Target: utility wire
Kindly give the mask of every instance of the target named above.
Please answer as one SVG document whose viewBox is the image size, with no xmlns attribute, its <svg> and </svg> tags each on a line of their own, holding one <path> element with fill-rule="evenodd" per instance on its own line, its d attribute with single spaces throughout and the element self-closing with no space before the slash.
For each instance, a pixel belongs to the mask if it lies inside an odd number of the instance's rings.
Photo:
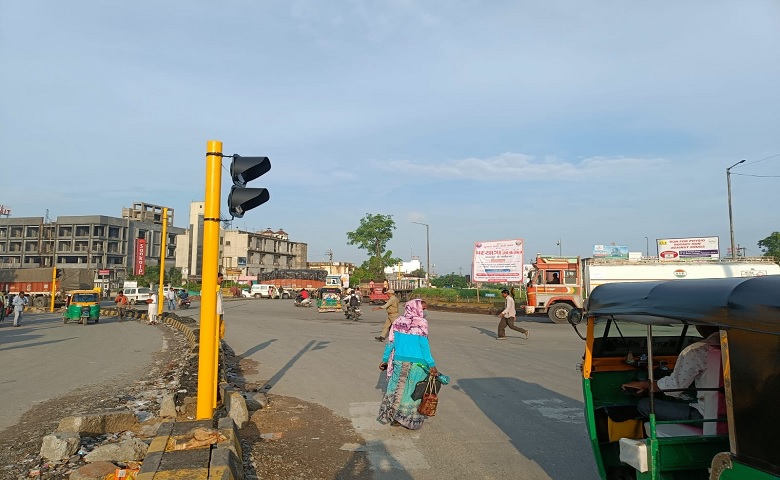
<svg viewBox="0 0 780 480">
<path fill-rule="evenodd" d="M 746 174 L 734 173 L 730 173 L 733 175 L 737 175 L 749 177 L 768 178 L 780 178 L 780 175 L 758 175 Z"/>
<path fill-rule="evenodd" d="M 757 163 L 774 158 L 779 157 L 780 157 L 780 154 L 777 154 L 767 157 L 754 161 L 746 163 L 745 162 L 745 166 Z"/>
</svg>

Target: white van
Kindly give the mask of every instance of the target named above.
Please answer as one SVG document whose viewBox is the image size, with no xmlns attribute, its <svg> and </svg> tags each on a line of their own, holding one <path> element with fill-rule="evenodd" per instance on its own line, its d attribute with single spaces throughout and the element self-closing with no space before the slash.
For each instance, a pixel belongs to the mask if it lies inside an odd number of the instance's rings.
<svg viewBox="0 0 780 480">
<path fill-rule="evenodd" d="M 280 298 L 278 289 L 276 286 L 268 284 L 253 284 L 248 291 L 243 289 L 243 296 L 247 297 L 262 298 Z"/>
<path fill-rule="evenodd" d="M 145 303 L 150 298 L 151 294 L 150 288 L 142 287 L 127 287 L 123 289 L 123 294 L 128 298 L 128 302 L 130 305 L 134 305 L 138 303 Z"/>
</svg>

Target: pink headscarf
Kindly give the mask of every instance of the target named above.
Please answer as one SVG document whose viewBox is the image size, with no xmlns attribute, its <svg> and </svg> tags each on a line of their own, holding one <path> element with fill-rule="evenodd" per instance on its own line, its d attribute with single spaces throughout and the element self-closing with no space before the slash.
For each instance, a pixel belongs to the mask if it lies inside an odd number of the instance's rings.
<svg viewBox="0 0 780 480">
<path fill-rule="evenodd" d="M 393 321 L 388 336 L 388 342 L 394 342 L 394 332 L 428 337 L 428 324 L 423 315 L 422 299 L 414 299 L 406 302 L 404 314 Z M 393 367 L 394 351 L 392 351 L 388 361 L 387 375 L 389 378 L 392 374 Z"/>
</svg>

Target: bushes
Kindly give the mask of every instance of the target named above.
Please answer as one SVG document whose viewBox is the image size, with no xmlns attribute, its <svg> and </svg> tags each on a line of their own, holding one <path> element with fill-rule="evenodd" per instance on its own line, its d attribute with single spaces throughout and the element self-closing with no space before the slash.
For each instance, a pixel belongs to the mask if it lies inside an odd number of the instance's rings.
<svg viewBox="0 0 780 480">
<path fill-rule="evenodd" d="M 462 289 L 452 288 L 421 288 L 415 290 L 411 293 L 410 298 L 421 298 L 433 302 L 448 302 L 452 303 L 456 302 L 477 303 L 503 303 L 503 299 L 501 295 L 501 288 L 495 289 L 479 289 L 479 298 L 477 298 L 477 290 L 466 288 Z M 522 295 L 519 288 L 515 290 L 515 298 L 518 302 L 525 298 L 524 293 Z"/>
</svg>

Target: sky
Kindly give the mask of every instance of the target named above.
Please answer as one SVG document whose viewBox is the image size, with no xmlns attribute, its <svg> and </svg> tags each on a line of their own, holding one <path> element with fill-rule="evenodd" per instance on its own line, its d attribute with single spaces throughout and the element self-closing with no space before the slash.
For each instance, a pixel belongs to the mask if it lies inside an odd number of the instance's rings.
<svg viewBox="0 0 780 480">
<path fill-rule="evenodd" d="M 330 249 L 334 260 L 362 264 L 368 253 L 347 244 L 347 236 L 367 213 L 391 215 L 397 226 L 388 247 L 405 261 L 416 255 L 426 264 L 426 227 L 412 222 L 427 223 L 433 274 L 470 273 L 474 242 L 523 238 L 527 263 L 536 253 L 591 256 L 595 244 L 627 245 L 631 251 L 656 253 L 655 239 L 718 236 L 724 257 L 730 244 L 726 168 L 744 159 L 731 173 L 734 239 L 750 255 L 761 255 L 757 242 L 780 229 L 777 207 L 780 201 L 780 4 L 774 0 L 655 2 L 620 0 L 483 1 L 441 0 L 136 1 L 132 2 L 0 0 L 0 54 L 3 60 L 0 131 L 3 152 L 0 199 L 14 217 L 99 214 L 120 217 L 122 208 L 145 202 L 175 208 L 175 226 L 186 227 L 189 203 L 205 199 L 206 141 L 222 140 L 225 154 L 270 157 L 272 170 L 247 186 L 268 188 L 272 199 L 231 224 L 241 230 L 284 229 L 293 241 L 308 243 L 309 261 L 325 261 Z M 222 216 L 226 216 L 230 159 L 224 158 L 222 173 Z"/>
</svg>

